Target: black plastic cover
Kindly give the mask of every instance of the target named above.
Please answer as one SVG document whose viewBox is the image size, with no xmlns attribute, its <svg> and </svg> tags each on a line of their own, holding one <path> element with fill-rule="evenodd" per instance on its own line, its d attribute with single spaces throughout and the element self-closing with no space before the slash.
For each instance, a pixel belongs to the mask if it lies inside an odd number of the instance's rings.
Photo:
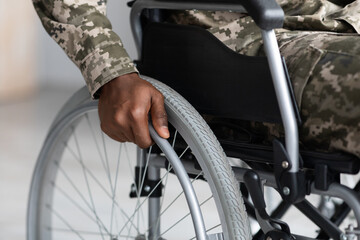
<svg viewBox="0 0 360 240">
<path fill-rule="evenodd" d="M 278 107 L 266 57 L 249 57 L 238 54 L 229 49 L 208 31 L 198 27 L 156 23 L 152 23 L 144 30 L 143 57 L 138 63 L 138 67 L 141 73 L 155 78 L 170 86 L 183 96 L 201 113 L 224 117 L 267 122 L 276 122 L 281 123 L 280 113 Z M 317 164 L 326 164 L 331 172 L 338 173 L 346 173 L 355 174 L 359 172 L 360 166 L 360 159 L 353 155 L 342 153 L 327 153 L 299 150 L 304 163 L 304 167 L 314 169 Z M 273 163 L 273 150 L 272 146 L 266 146 L 219 139 L 227 155 L 249 161 L 269 164 Z"/>
<path fill-rule="evenodd" d="M 304 168 L 315 169 L 316 164 L 326 164 L 330 170 L 334 173 L 340 173 L 357 174 L 360 169 L 360 159 L 356 156 L 344 153 L 338 152 L 328 153 L 322 152 L 318 152 L 306 150 L 300 150 L 300 154 L 302 159 L 304 163 Z M 273 149 L 269 146 L 265 146 L 257 144 L 241 143 L 237 143 L 233 141 L 224 141 L 220 139 L 220 142 L 226 153 L 230 157 L 239 158 L 247 162 L 255 162 L 260 163 L 263 165 L 273 164 Z"/>
<path fill-rule="evenodd" d="M 295 203 L 303 201 L 307 192 L 307 182 L 305 178 L 305 173 L 301 169 L 297 172 L 289 172 L 290 166 L 286 169 L 281 166 L 284 161 L 290 163 L 289 157 L 284 147 L 280 141 L 274 139 L 273 143 L 274 155 L 274 171 L 275 177 L 279 191 L 279 192 L 284 200 L 290 203 Z M 283 193 L 283 188 L 287 188 L 289 190 L 288 194 Z"/>
<path fill-rule="evenodd" d="M 284 17 L 284 13 L 281 7 L 277 4 L 275 0 L 180 0 L 182 1 L 176 0 L 158 0 L 156 1 L 177 2 L 182 2 L 210 4 L 214 3 L 227 4 L 239 4 L 243 6 L 254 20 L 260 28 L 265 29 L 263 30 L 268 30 L 276 28 L 281 28 L 283 25 Z"/>
<path fill-rule="evenodd" d="M 255 208 L 259 210 L 265 210 L 266 206 L 266 204 L 264 200 L 264 196 L 262 191 L 262 187 L 261 180 L 259 176 L 256 172 L 252 170 L 249 170 L 245 172 L 244 177 L 244 182 L 249 192 L 253 202 Z"/>
<path fill-rule="evenodd" d="M 294 238 L 290 235 L 283 231 L 276 229 L 274 229 L 266 233 L 265 237 L 263 238 L 266 239 L 276 239 L 289 240 L 293 240 Z"/>
<path fill-rule="evenodd" d="M 138 64 L 140 73 L 158 79 L 177 91 L 190 102 L 200 113 L 239 119 L 282 123 L 271 76 L 266 57 L 251 57 L 238 54 L 227 47 L 209 32 L 200 27 L 158 23 L 152 23 L 145 28 L 143 44 L 142 59 Z"/>
</svg>

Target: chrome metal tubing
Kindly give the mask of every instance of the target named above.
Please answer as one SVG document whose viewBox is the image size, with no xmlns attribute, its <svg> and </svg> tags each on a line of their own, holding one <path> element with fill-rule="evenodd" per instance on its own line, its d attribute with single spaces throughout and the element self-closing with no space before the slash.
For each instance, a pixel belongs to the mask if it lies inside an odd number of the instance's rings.
<svg viewBox="0 0 360 240">
<path fill-rule="evenodd" d="M 166 164 L 167 160 L 166 157 L 158 155 L 159 154 L 153 154 L 150 156 L 149 165 L 150 166 L 166 169 L 167 165 Z M 195 165 L 194 161 L 185 159 L 182 159 L 181 162 L 187 173 L 190 174 L 197 175 L 201 173 L 201 172 L 202 171 L 195 167 Z"/>
<path fill-rule="evenodd" d="M 136 166 L 139 167 L 145 167 L 146 162 L 147 158 L 147 151 L 146 149 L 142 149 L 138 147 L 137 148 L 137 162 Z"/>
<path fill-rule="evenodd" d="M 353 190 L 345 186 L 338 183 L 332 183 L 327 191 L 323 191 L 316 189 L 313 182 L 311 189 L 311 193 L 323 196 L 326 195 L 326 196 L 335 197 L 342 199 L 350 208 L 354 213 L 357 223 L 357 228 L 360 228 L 360 196 Z M 276 181 L 274 175 L 271 173 L 260 171 L 256 171 L 259 175 L 261 179 L 267 187 L 268 186 L 272 187 L 275 189 L 277 189 Z M 239 182 L 243 182 L 244 173 L 249 169 L 243 168 L 232 167 L 236 178 Z"/>
<path fill-rule="evenodd" d="M 292 166 L 289 172 L 297 172 L 299 167 L 298 152 L 298 135 L 296 119 L 285 76 L 275 35 L 273 30 L 268 31 L 266 30 L 262 30 L 263 40 L 264 38 L 264 44 L 267 55 L 276 93 L 285 130 L 286 148 L 289 155 Z M 247 12 L 241 4 L 204 4 L 184 2 L 173 2 L 150 0 L 137 0 L 132 7 L 130 18 L 130 23 L 138 53 L 138 58 L 141 59 L 142 39 L 142 30 L 140 16 L 144 9 L 168 9 L 185 10 L 189 9 L 208 10 L 221 10 L 241 12 Z"/>
<path fill-rule="evenodd" d="M 134 37 L 139 59 L 141 59 L 142 39 L 142 31 L 140 19 L 140 15 L 144 9 L 158 9 L 181 10 L 190 10 L 192 9 L 214 11 L 216 10 L 225 11 L 230 11 L 246 13 L 245 8 L 239 4 L 222 4 L 218 3 L 210 4 L 203 4 L 187 2 L 173 2 L 150 0 L 137 0 L 132 7 L 130 17 L 130 21 L 132 32 Z"/>
<path fill-rule="evenodd" d="M 332 197 L 336 197 L 341 199 L 353 210 L 357 223 L 357 228 L 359 228 L 360 226 L 360 198 L 358 194 L 351 189 L 345 186 L 338 183 L 333 183 L 328 187 L 330 188 L 326 191 L 317 190 L 313 183 L 311 192 L 316 194 L 323 195 L 327 195 Z"/>
<path fill-rule="evenodd" d="M 194 190 L 188 175 L 180 160 L 168 141 L 160 137 L 156 132 L 151 124 L 149 124 L 150 135 L 155 142 L 161 149 L 171 164 L 178 179 L 184 191 L 185 196 L 190 210 L 193 222 L 196 235 L 196 239 L 201 240 L 207 240 L 207 236 L 204 222 L 200 207 Z"/>
<path fill-rule="evenodd" d="M 263 40 L 264 38 L 264 44 L 267 55 L 276 93 L 285 130 L 286 149 L 289 155 L 292 166 L 290 170 L 292 172 L 297 172 L 299 167 L 298 156 L 299 156 L 298 149 L 298 135 L 296 119 L 285 76 L 275 35 L 273 30 L 267 31 L 262 29 Z M 184 10 L 188 9 L 209 10 L 222 10 L 242 12 L 247 12 L 241 4 L 212 4 L 186 3 L 149 0 L 137 0 L 133 5 L 130 16 L 130 22 L 136 45 L 138 51 L 139 59 L 141 59 L 142 37 L 142 31 L 140 19 L 140 15 L 144 9 L 171 9 Z"/>
<path fill-rule="evenodd" d="M 215 233 L 213 234 L 209 234 L 208 236 L 208 240 L 224 240 L 224 237 L 222 233 Z"/>
<path fill-rule="evenodd" d="M 149 239 L 158 239 L 160 235 L 160 197 L 150 197 L 149 200 L 149 210 L 148 208 L 149 214 Z M 148 169 L 148 179 L 151 180 L 158 181 L 160 178 L 160 169 L 158 168 L 153 167 L 149 166 Z"/>
<path fill-rule="evenodd" d="M 275 34 L 273 30 L 265 31 L 267 30 L 262 30 L 262 35 L 264 43 L 265 50 L 268 60 L 271 73 L 276 94 L 284 127 L 285 131 L 285 137 L 286 149 L 291 163 L 291 167 L 290 172 L 297 172 L 299 168 L 299 150 L 298 129 L 297 122 L 295 117 L 295 113 L 289 91 L 281 58 Z"/>
</svg>

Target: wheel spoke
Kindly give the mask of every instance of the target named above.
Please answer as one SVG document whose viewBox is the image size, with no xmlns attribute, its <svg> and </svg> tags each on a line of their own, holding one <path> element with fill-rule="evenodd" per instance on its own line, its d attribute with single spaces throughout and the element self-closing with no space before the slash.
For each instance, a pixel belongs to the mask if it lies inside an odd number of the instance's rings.
<svg viewBox="0 0 360 240">
<path fill-rule="evenodd" d="M 189 216 L 190 216 L 191 213 L 189 212 L 177 221 L 175 223 L 162 233 L 161 233 L 159 237 L 160 237 L 167 233 L 167 232 L 173 228 L 179 223 Z M 201 206 L 211 199 L 212 199 L 213 196 L 211 196 L 205 200 L 201 203 L 198 205 Z"/>
<path fill-rule="evenodd" d="M 147 171 L 149 164 L 150 157 L 152 150 L 152 145 L 149 149 L 149 152 L 148 152 L 145 166 L 143 176 L 140 175 L 139 181 L 141 178 L 140 190 L 138 196 L 139 201 L 140 199 L 140 193 L 144 183 Z M 140 173 L 141 175 L 141 170 Z"/>
<path fill-rule="evenodd" d="M 183 155 L 187 152 L 188 148 L 189 150 L 190 148 L 188 145 L 186 148 L 182 153 L 183 154 L 180 154 L 178 158 L 181 159 Z"/>
<path fill-rule="evenodd" d="M 168 176 L 170 172 L 172 169 L 171 165 L 169 164 L 166 175 L 165 179 L 164 189 L 163 191 L 165 192 L 166 187 L 168 179 Z M 186 153 L 189 148 L 190 150 L 190 146 L 187 146 L 183 152 L 177 157 L 180 159 Z M 176 129 L 174 136 L 174 138 L 172 144 L 172 148 L 174 148 L 177 135 L 178 131 Z M 156 222 L 157 222 L 155 228 L 156 230 L 160 222 L 160 216 L 164 213 L 162 212 L 159 216 Z M 162 208 L 163 200 L 164 200 L 164 196 L 162 196 L 161 204 L 160 205 L 160 209 Z M 185 191 L 182 191 L 179 195 L 173 202 L 174 203 L 178 197 L 180 197 L 183 193 Z M 196 179 L 203 173 L 201 172 L 200 172 Z M 146 230 L 147 233 L 149 230 L 153 225 Z M 166 209 L 172 205 L 171 203 Z M 194 178 L 193 182 L 195 180 Z M 151 195 L 150 193 L 149 196 Z"/>
<path fill-rule="evenodd" d="M 100 185 L 98 186 L 102 186 L 102 189 L 110 199 L 111 197 L 113 201 L 115 206 L 118 207 L 122 214 L 123 215 L 127 218 L 127 224 L 128 222 L 132 223 L 130 225 L 134 227 L 139 234 L 139 230 L 129 217 L 126 214 L 123 210 L 119 205 L 115 198 L 116 197 L 112 198 L 111 195 L 107 191 L 92 173 L 89 175 L 94 177 L 93 178 L 97 180 L 96 182 Z M 68 180 L 75 190 L 80 196 L 93 213 L 96 215 L 96 219 L 99 221 L 100 220 L 98 216 L 94 210 L 90 205 L 85 199 L 85 198 L 81 193 L 76 187 L 74 183 L 70 178 L 65 172 L 62 168 L 59 167 L 60 171 L 64 174 L 65 178 Z M 76 155 L 72 149 L 66 143 L 65 145 L 75 158 L 80 162 L 81 162 Z M 105 227 L 103 223 L 102 224 L 103 227 L 107 232 L 109 235 L 111 231 L 109 232 Z M 118 156 L 120 157 L 120 152 Z M 85 169 L 87 169 L 84 165 Z M 91 173 L 89 169 L 88 172 L 90 172 Z"/>
<path fill-rule="evenodd" d="M 76 150 L 77 149 L 80 162 L 81 162 L 82 170 L 86 184 L 90 200 L 93 210 L 94 215 L 98 217 L 96 218 L 99 219 L 92 194 L 92 193 L 88 179 L 87 173 L 86 172 L 84 168 L 85 164 L 84 163 L 79 145 L 76 133 L 73 127 L 73 134 L 76 146 Z M 99 222 L 98 223 L 99 231 L 102 232 L 101 226 L 100 226 Z M 105 240 L 104 239 L 103 235 L 101 235 L 103 240 Z"/>
<path fill-rule="evenodd" d="M 90 129 L 91 134 L 97 150 L 103 167 L 106 172 L 106 168 L 104 159 L 102 153 L 101 155 L 100 147 L 96 139 L 97 139 L 95 135 L 95 132 L 93 127 L 90 121 L 88 114 L 86 112 L 85 117 L 86 119 Z"/>
<path fill-rule="evenodd" d="M 102 222 L 99 217 L 91 206 L 88 202 L 84 196 L 80 191 L 75 185 L 73 182 L 63 169 L 59 166 L 58 168 L 59 170 L 67 180 L 80 197 L 88 207 L 92 213 L 93 213 L 95 217 L 99 224 L 100 222 L 102 226 L 107 233 L 110 234 L 108 230 Z"/>
<path fill-rule="evenodd" d="M 98 179 L 92 172 L 92 171 L 85 166 L 84 167 L 84 168 L 92 179 L 94 180 L 99 187 L 103 190 L 107 197 L 109 197 L 114 203 L 114 205 L 120 209 L 119 203 L 117 201 L 114 195 L 114 197 L 111 196 L 113 195 L 108 192 L 108 191 Z M 80 160 L 79 159 L 76 155 L 72 149 L 68 144 L 64 142 L 64 144 L 68 150 L 79 163 L 81 164 Z M 119 172 L 118 168 L 117 170 L 117 174 Z M 117 178 L 118 174 L 116 177 Z"/>
<path fill-rule="evenodd" d="M 101 234 L 97 232 L 88 231 L 78 230 L 74 230 L 80 234 L 85 235 L 101 235 Z M 58 228 L 54 228 L 48 227 L 49 230 L 60 232 L 73 232 L 72 230 L 68 229 Z M 122 236 L 117 236 L 121 238 L 126 238 L 130 237 L 130 238 L 134 239 L 137 237 L 135 236 L 130 236 L 120 235 Z"/>
<path fill-rule="evenodd" d="M 181 191 L 175 198 L 171 203 L 169 203 L 167 207 L 161 212 L 160 216 L 166 212 L 175 202 L 183 193 L 184 195 L 184 191 Z M 201 172 L 192 180 L 191 184 L 192 183 L 198 179 L 202 174 L 202 172 Z"/>
<path fill-rule="evenodd" d="M 120 162 L 120 158 L 122 146 L 123 146 L 121 142 L 119 146 L 119 151 L 117 161 L 116 171 L 114 183 L 114 186 L 112 194 L 113 198 L 112 199 L 111 213 L 110 222 L 110 232 L 112 232 L 113 222 L 114 213 L 115 201 L 116 195 L 117 183 L 119 170 Z"/>
<path fill-rule="evenodd" d="M 47 205 L 47 208 L 61 221 L 68 227 L 71 232 L 72 232 L 81 239 L 84 240 L 85 240 L 78 231 L 75 230 L 60 214 L 52 208 L 51 207 L 50 205 Z M 103 234 L 101 233 L 102 238 L 103 238 Z"/>
<path fill-rule="evenodd" d="M 139 210 L 143 204 L 147 201 L 149 197 L 146 197 L 136 208 L 134 211 L 134 212 L 130 217 L 130 219 L 133 219 L 135 215 Z M 167 172 L 159 181 L 154 187 L 154 189 L 150 192 L 148 196 L 150 196 L 155 190 L 162 182 L 163 180 L 169 172 Z M 126 222 L 120 231 L 118 235 L 120 235 L 123 230 L 128 223 L 130 221 Z"/>
<path fill-rule="evenodd" d="M 165 184 L 164 184 L 162 197 L 160 205 L 160 211 L 161 211 L 165 197 L 166 189 L 168 181 L 169 174 L 168 173 L 165 180 Z M 159 227 L 161 214 L 160 213 L 156 222 L 155 229 L 157 229 Z M 171 167 L 169 163 L 167 170 L 167 172 L 170 172 L 170 169 Z M 152 227 L 151 225 L 147 230 L 146 232 L 148 232 Z"/>
<path fill-rule="evenodd" d="M 128 161 L 129 171 L 131 174 L 132 180 L 133 185 L 135 188 L 137 199 L 137 200 L 134 210 L 135 208 L 134 212 L 137 213 L 139 212 L 140 199 L 141 191 L 142 188 L 138 188 L 140 187 L 136 184 L 135 174 L 133 172 L 134 167 L 133 166 L 130 159 L 131 159 L 129 153 L 128 149 L 127 148 L 125 144 L 124 150 L 125 148 L 125 153 L 127 157 Z M 132 217 L 128 220 L 132 222 L 134 217 L 135 216 L 130 216 Z M 126 223 L 120 231 L 122 231 L 127 224 L 128 223 Z M 131 225 L 128 231 L 130 232 L 133 225 Z M 139 221 L 139 218 L 137 214 L 137 221 Z M 136 224 L 139 225 L 139 224 L 140 223 Z M 139 231 L 138 228 L 137 231 Z M 144 175 L 145 177 L 145 174 Z"/>
<path fill-rule="evenodd" d="M 148 168 L 149 164 L 150 157 L 152 152 L 152 146 L 150 146 L 147 156 L 147 157 L 144 170 L 143 176 L 141 176 L 142 172 L 143 171 L 140 171 L 140 175 L 139 180 L 139 182 L 141 178 L 140 189 L 139 187 L 140 191 L 138 193 L 137 198 L 138 202 L 136 203 L 138 204 L 140 203 L 140 199 L 141 191 L 143 188 L 144 183 Z M 143 212 L 141 211 L 139 211 L 142 216 L 143 216 Z M 143 221 L 144 223 L 144 218 Z M 144 225 L 145 227 L 145 222 Z M 138 217 L 139 219 L 139 216 Z"/>
<path fill-rule="evenodd" d="M 191 224 L 198 224 L 192 221 L 190 211 L 187 205 L 182 187 L 174 173 L 173 166 L 166 161 L 167 154 L 162 153 L 153 160 L 153 156 L 162 149 L 152 148 L 148 153 L 144 150 L 141 163 L 135 164 L 132 145 L 115 143 L 100 130 L 96 111 L 96 103 L 85 97 L 86 89 L 83 89 L 66 104 L 49 133 L 40 155 L 38 164 L 34 174 L 29 203 L 30 208 L 28 225 L 30 239 L 46 240 L 52 238 L 57 239 L 71 237 L 75 239 L 96 239 L 100 240 L 121 239 L 148 239 L 150 233 L 158 239 L 162 236 L 168 239 L 191 239 L 195 234 Z M 165 95 L 165 104 L 168 111 L 172 132 L 169 146 L 176 150 L 178 156 L 189 171 L 191 183 L 194 187 L 199 198 L 202 213 L 209 208 L 231 212 L 231 215 L 220 214 L 214 217 L 212 212 L 206 213 L 206 225 L 211 234 L 221 228 L 218 218 L 223 225 L 234 219 L 246 218 L 234 201 L 221 201 L 220 193 L 232 198 L 238 196 L 238 189 L 233 189 L 231 184 L 236 183 L 228 167 L 225 157 L 221 151 L 221 147 L 212 134 L 208 134 L 208 127 L 195 110 L 182 98 L 162 84 L 149 79 Z M 225 236 L 238 236 L 238 230 L 230 227 L 222 227 Z M 162 194 L 153 201 L 148 197 L 158 191 Z M 210 188 L 202 186 L 210 183 L 215 183 Z M 141 167 L 139 174 L 135 171 L 135 166 Z M 213 194 L 208 203 L 202 201 Z M 147 182 L 146 174 L 152 180 L 157 181 Z M 204 178 L 210 182 L 198 181 Z M 205 168 L 197 169 L 198 165 Z M 134 188 L 129 191 L 132 184 Z"/>
<path fill-rule="evenodd" d="M 82 207 L 71 197 L 61 188 L 57 186 L 53 181 L 52 184 L 57 191 L 58 191 L 65 197 L 74 205 L 90 219 L 95 223 L 98 224 L 98 221 L 92 216 Z M 105 231 L 107 230 L 105 229 L 104 229 Z"/>
<path fill-rule="evenodd" d="M 133 223 L 132 219 L 130 219 L 130 218 L 123 209 L 120 209 L 121 214 L 122 214 L 125 219 L 125 221 L 127 221 L 126 223 L 130 222 L 129 232 L 131 231 L 131 227 L 134 227 L 139 235 L 140 233 L 140 231 L 137 226 Z"/>
<path fill-rule="evenodd" d="M 126 145 L 124 145 L 125 153 L 128 160 L 129 172 L 131 173 L 131 177 L 136 191 L 136 195 L 139 196 L 139 190 L 135 181 L 135 176 L 133 172 L 134 167 L 133 169 L 133 167 L 130 159 L 131 159 L 129 155 L 128 150 Z"/>
<path fill-rule="evenodd" d="M 93 173 L 85 166 L 84 167 L 84 168 L 87 172 L 98 185 L 110 199 L 112 199 L 111 195 L 103 185 Z M 68 144 L 64 142 L 64 144 L 68 150 L 79 163 L 81 166 L 81 163 L 78 157 L 71 148 Z"/>
<path fill-rule="evenodd" d="M 218 224 L 208 229 L 206 229 L 206 232 L 208 232 L 212 230 L 221 226 L 221 224 Z M 196 238 L 196 236 L 195 236 L 190 239 L 191 240 L 197 239 Z"/>
<path fill-rule="evenodd" d="M 103 146 L 105 158 L 106 170 L 107 175 L 109 182 L 111 191 L 113 192 L 113 186 L 111 177 L 110 168 L 109 164 L 107 151 L 105 143 L 104 134 L 101 130 L 101 135 Z"/>
<path fill-rule="evenodd" d="M 172 169 L 172 167 L 170 167 L 169 171 L 165 173 L 165 174 L 155 186 L 153 189 L 148 195 L 141 203 L 139 206 L 137 206 L 135 210 L 134 211 L 134 212 L 130 218 L 134 218 L 135 214 L 137 214 L 137 213 L 141 207 L 148 199 L 158 186 L 163 182 L 164 178 L 166 178 L 169 173 Z M 182 153 L 179 157 L 180 158 L 184 155 L 189 148 L 189 145 Z M 119 234 L 120 235 L 124 228 L 127 224 L 126 222 L 125 224 L 120 231 Z"/>
<path fill-rule="evenodd" d="M 160 212 L 162 213 L 160 213 L 158 218 L 156 227 L 155 229 L 157 228 L 160 221 L 160 217 L 173 205 L 182 194 L 184 194 L 184 191 L 181 191 L 173 200 L 173 201 L 169 203 L 165 209 Z M 197 180 L 202 174 L 202 172 L 200 172 L 191 182 L 192 185 L 193 183 L 193 182 Z M 147 230 L 146 232 L 148 232 L 151 227 L 153 226 L 150 226 Z"/>
<path fill-rule="evenodd" d="M 100 237 L 101 233 L 97 232 L 90 231 L 80 230 L 75 230 L 75 229 L 73 230 L 80 234 L 83 235 L 99 235 Z M 54 228 L 48 227 L 49 230 L 60 232 L 72 232 L 74 231 L 70 229 L 56 228 Z"/>
<path fill-rule="evenodd" d="M 174 149 L 175 144 L 178 132 L 177 129 L 174 134 L 174 136 L 172 144 L 172 148 Z"/>
</svg>

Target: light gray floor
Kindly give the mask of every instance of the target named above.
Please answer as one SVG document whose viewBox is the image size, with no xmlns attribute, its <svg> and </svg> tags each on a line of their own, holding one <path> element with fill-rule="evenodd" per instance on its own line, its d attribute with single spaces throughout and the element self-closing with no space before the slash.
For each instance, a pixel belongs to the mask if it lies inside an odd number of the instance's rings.
<svg viewBox="0 0 360 240">
<path fill-rule="evenodd" d="M 0 239 L 25 240 L 25 228 L 26 206 L 31 177 L 35 162 L 49 126 L 55 115 L 61 106 L 74 90 L 67 89 L 45 88 L 33 96 L 14 103 L 0 104 Z"/>
<path fill-rule="evenodd" d="M 67 89 L 45 88 L 40 91 L 32 97 L 16 103 L 8 104 L 0 104 L 0 240 L 10 239 L 15 240 L 21 240 L 25 239 L 25 222 L 27 205 L 27 200 L 31 177 L 37 156 L 39 152 L 48 129 L 56 113 L 65 101 L 71 96 L 75 89 Z M 316 228 L 311 224 L 304 224 L 305 221 L 301 218 L 301 214 L 295 210 L 290 212 L 285 219 L 290 222 L 296 222 L 291 225 L 292 230 L 298 233 L 310 232 L 314 234 Z"/>
</svg>

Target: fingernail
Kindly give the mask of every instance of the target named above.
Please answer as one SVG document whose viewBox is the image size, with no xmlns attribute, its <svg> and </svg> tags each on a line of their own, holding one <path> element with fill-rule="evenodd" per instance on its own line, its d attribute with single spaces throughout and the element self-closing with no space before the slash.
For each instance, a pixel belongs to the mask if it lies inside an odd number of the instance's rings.
<svg viewBox="0 0 360 240">
<path fill-rule="evenodd" d="M 163 134 L 164 138 L 169 138 L 170 136 L 170 134 L 167 126 L 163 126 L 161 127 Z"/>
</svg>

